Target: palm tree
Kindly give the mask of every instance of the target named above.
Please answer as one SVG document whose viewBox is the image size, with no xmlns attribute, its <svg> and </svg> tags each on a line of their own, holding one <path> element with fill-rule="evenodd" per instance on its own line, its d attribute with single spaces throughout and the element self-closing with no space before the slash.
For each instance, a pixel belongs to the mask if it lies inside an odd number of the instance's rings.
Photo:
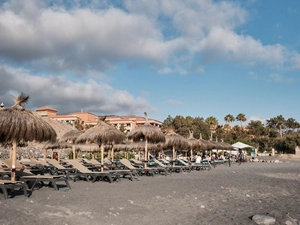
<svg viewBox="0 0 300 225">
<path fill-rule="evenodd" d="M 300 127 L 300 124 L 293 118 L 288 118 L 286 121 L 285 126 L 288 128 L 289 132 L 292 131 L 294 131 Z"/>
<path fill-rule="evenodd" d="M 247 120 L 245 116 L 245 114 L 241 113 L 240 113 L 236 116 L 236 120 L 239 121 L 240 121 L 240 126 L 242 129 L 242 122 L 245 122 Z"/>
<path fill-rule="evenodd" d="M 271 118 L 268 120 L 267 121 L 267 126 L 274 129 L 278 129 L 281 137 L 282 137 L 282 130 L 285 126 L 286 122 L 283 116 L 281 115 L 279 115 L 279 116 Z"/>
<path fill-rule="evenodd" d="M 235 121 L 235 119 L 233 115 L 229 114 L 225 116 L 224 119 L 226 122 L 227 123 L 229 124 L 230 123 Z"/>
<path fill-rule="evenodd" d="M 215 117 L 211 116 L 212 117 L 208 117 L 205 121 L 206 123 L 210 125 L 211 133 L 211 140 L 212 138 L 212 134 L 214 130 L 214 133 L 218 125 L 218 121 Z"/>
</svg>

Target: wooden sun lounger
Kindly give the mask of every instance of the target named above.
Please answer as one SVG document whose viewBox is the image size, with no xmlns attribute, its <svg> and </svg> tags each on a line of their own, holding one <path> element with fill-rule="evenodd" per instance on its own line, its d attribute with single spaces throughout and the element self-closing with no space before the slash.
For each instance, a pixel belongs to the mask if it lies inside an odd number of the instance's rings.
<svg viewBox="0 0 300 225">
<path fill-rule="evenodd" d="M 193 170 L 203 170 L 205 169 L 210 170 L 211 168 L 210 163 L 206 164 L 202 163 L 204 164 L 200 163 L 191 163 L 189 164 L 185 161 L 181 159 L 178 159 L 178 161 L 184 165 L 188 166 Z"/>
<path fill-rule="evenodd" d="M 162 163 L 156 159 L 152 159 L 155 163 L 156 165 L 157 170 L 158 168 L 159 173 L 163 173 L 165 175 L 170 175 L 171 177 L 172 172 L 172 168 L 169 166 L 167 166 Z"/>
<path fill-rule="evenodd" d="M 124 169 L 125 170 L 119 169 L 112 169 L 104 165 L 104 171 L 112 171 L 118 173 L 118 174 L 123 176 L 123 178 L 126 177 L 127 174 L 132 182 L 135 178 L 135 180 L 139 180 L 139 175 L 133 171 Z M 91 165 L 97 169 L 99 172 L 101 169 L 101 163 L 94 159 L 89 160 L 85 159 L 84 161 L 88 164 L 86 165 Z"/>
<path fill-rule="evenodd" d="M 78 160 L 74 160 L 70 159 L 69 160 L 65 160 L 65 162 L 71 165 L 72 165 L 75 170 L 75 172 L 73 173 L 67 173 L 67 175 L 68 179 L 72 179 L 74 182 L 79 179 L 82 178 L 89 182 L 94 182 L 98 180 L 104 180 L 107 178 L 110 184 L 111 183 L 114 181 L 119 181 L 120 175 L 116 172 L 112 171 L 114 170 L 104 172 L 96 171 L 91 171 L 80 162 Z"/>
<path fill-rule="evenodd" d="M 4 178 L 8 176 L 9 178 L 11 174 L 11 171 L 9 167 L 1 160 L 0 161 L 0 179 L 3 180 L 4 180 Z"/>
<path fill-rule="evenodd" d="M 185 172 L 186 170 L 186 168 L 184 166 L 180 165 L 174 165 L 172 164 L 168 161 L 164 159 L 159 159 L 158 162 L 159 160 L 162 164 L 167 166 L 171 168 L 172 170 L 172 172 L 176 172 L 178 173 Z"/>
<path fill-rule="evenodd" d="M 140 168 L 140 167 L 138 168 L 133 166 L 128 159 L 120 159 L 120 163 L 125 166 L 125 167 L 133 172 L 137 172 L 139 175 L 143 175 L 154 176 L 155 172 L 154 169 L 150 168 Z"/>
<path fill-rule="evenodd" d="M 1 180 L 0 181 L 0 187 L 4 196 L 5 199 L 8 199 L 9 197 L 9 191 L 13 196 L 16 192 L 16 190 L 13 191 L 15 192 L 10 192 L 11 189 L 15 189 L 17 188 L 23 191 L 25 196 L 28 197 L 27 188 L 28 190 L 28 188 L 25 182 L 19 181 Z"/>
<path fill-rule="evenodd" d="M 24 160 L 19 161 L 24 167 L 25 168 L 29 170 L 33 173 L 36 174 L 40 174 L 49 173 L 49 168 L 44 167 L 42 164 L 35 159 L 34 158 L 30 158 L 32 159 Z"/>
<path fill-rule="evenodd" d="M 71 172 L 75 173 L 74 168 L 67 168 L 61 165 L 57 160 L 53 159 L 46 159 L 46 162 L 52 166 L 52 169 L 50 171 L 51 174 L 66 174 L 70 172 Z"/>
<path fill-rule="evenodd" d="M 42 175 L 38 174 L 38 175 L 31 173 L 31 171 L 27 169 L 24 169 L 24 168 L 19 161 L 16 161 L 16 169 L 17 180 L 23 181 L 27 185 L 27 189 L 31 191 L 33 191 L 35 187 L 39 184 L 43 185 L 41 186 L 46 186 L 53 187 L 55 191 L 59 190 L 58 183 L 59 182 L 64 182 L 69 189 L 71 189 L 71 188 L 68 181 L 66 176 L 52 175 Z M 10 169 L 12 163 L 10 159 L 5 159 L 7 160 L 2 160 Z M 28 184 L 33 183 L 30 185 Z"/>
</svg>

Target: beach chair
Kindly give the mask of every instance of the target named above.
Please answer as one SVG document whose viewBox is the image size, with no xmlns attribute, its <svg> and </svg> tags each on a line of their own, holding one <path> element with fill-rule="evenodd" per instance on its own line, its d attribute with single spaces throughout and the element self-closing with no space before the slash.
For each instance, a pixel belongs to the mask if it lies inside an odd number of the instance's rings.
<svg viewBox="0 0 300 225">
<path fill-rule="evenodd" d="M 0 179 L 3 180 L 6 178 L 4 177 L 10 177 L 11 173 L 11 171 L 5 163 L 1 160 L 0 161 Z"/>
<path fill-rule="evenodd" d="M 137 174 L 142 175 L 154 176 L 155 172 L 154 169 L 150 168 L 146 168 L 134 167 L 130 162 L 128 159 L 123 159 L 125 158 L 121 159 L 120 160 L 119 162 L 126 168 L 130 170 L 135 173 L 139 173 Z"/>
<path fill-rule="evenodd" d="M 39 161 L 34 158 L 30 158 L 32 159 L 23 159 L 19 161 L 24 167 L 25 168 L 31 171 L 32 173 L 37 174 L 41 174 L 50 173 L 51 166 L 48 163 L 47 166 L 46 166 Z"/>
<path fill-rule="evenodd" d="M 178 161 L 182 164 L 186 166 L 189 166 L 191 170 L 197 170 L 197 171 L 206 169 L 209 170 L 211 169 L 210 163 L 206 164 L 202 163 L 192 163 L 188 161 L 182 159 L 178 159 Z"/>
<path fill-rule="evenodd" d="M 144 168 L 144 163 L 141 161 L 135 159 L 131 159 L 129 160 L 131 164 L 135 167 Z"/>
<path fill-rule="evenodd" d="M 187 171 L 186 167 L 182 165 L 178 165 L 177 163 L 177 165 L 174 163 L 172 163 L 165 159 L 159 159 L 158 162 L 159 160 L 162 164 L 167 166 L 171 168 L 172 170 L 172 172 L 176 172 L 178 173 L 185 172 Z M 187 170 L 189 171 L 191 170 L 189 169 Z"/>
<path fill-rule="evenodd" d="M 164 164 L 156 159 L 152 159 L 155 164 L 157 169 L 158 169 L 159 173 L 161 173 L 165 175 L 169 175 L 171 176 L 173 170 L 171 166 L 164 165 Z"/>
<path fill-rule="evenodd" d="M 38 185 L 41 185 L 41 187 L 47 186 L 49 187 L 53 187 L 55 191 L 59 190 L 59 182 L 63 182 L 70 190 L 71 188 L 68 181 L 66 176 L 52 175 L 45 175 L 37 174 L 39 175 L 34 174 L 29 170 L 28 169 L 24 169 L 23 165 L 18 161 L 16 161 L 16 179 L 19 181 L 23 181 L 27 186 L 27 190 L 33 191 L 34 189 L 38 187 Z M 11 170 L 12 161 L 9 159 L 4 159 L 6 160 L 2 160 Z"/>
<path fill-rule="evenodd" d="M 62 174 L 66 174 L 70 172 L 71 172 L 75 173 L 74 168 L 67 168 L 61 165 L 57 160 L 53 159 L 46 159 L 46 162 L 51 165 L 50 173 L 53 175 L 54 174 L 60 175 Z"/>
<path fill-rule="evenodd" d="M 23 191 L 24 195 L 27 197 L 29 197 L 27 191 L 28 188 L 25 182 L 21 181 L 16 181 L 4 180 L 0 180 L 0 189 L 1 189 L 5 199 L 8 199 L 10 195 L 11 196 L 12 196 L 16 195 L 17 191 L 16 189 Z M 15 191 L 10 191 L 13 189 Z"/>
<path fill-rule="evenodd" d="M 111 170 L 112 171 L 99 172 L 101 171 L 92 171 L 77 160 L 71 159 L 67 160 L 63 160 L 67 163 L 73 166 L 74 170 L 75 168 L 74 172 L 67 173 L 67 177 L 75 182 L 76 180 L 83 179 L 89 182 L 93 182 L 92 183 L 99 180 L 108 180 L 110 184 L 111 183 L 115 181 L 119 181 L 120 180 L 120 176 L 118 173 Z"/>
<path fill-rule="evenodd" d="M 139 174 L 133 171 L 124 169 L 117 169 L 114 167 L 112 167 L 110 168 L 105 165 L 104 166 L 104 171 L 112 171 L 117 173 L 124 178 L 128 175 L 130 180 L 132 181 L 135 180 L 139 180 Z M 91 168 L 95 168 L 98 170 L 96 171 L 101 171 L 101 163 L 94 159 L 89 160 L 85 159 L 84 160 L 84 165 Z"/>
</svg>

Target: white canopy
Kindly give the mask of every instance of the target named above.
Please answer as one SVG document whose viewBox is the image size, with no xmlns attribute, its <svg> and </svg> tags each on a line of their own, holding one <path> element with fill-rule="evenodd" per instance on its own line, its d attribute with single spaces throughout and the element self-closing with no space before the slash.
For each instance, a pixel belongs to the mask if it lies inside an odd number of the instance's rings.
<svg viewBox="0 0 300 225">
<path fill-rule="evenodd" d="M 236 143 L 231 145 L 235 148 L 241 148 L 239 149 L 248 148 L 254 148 L 254 147 L 241 142 L 236 142 Z"/>
</svg>

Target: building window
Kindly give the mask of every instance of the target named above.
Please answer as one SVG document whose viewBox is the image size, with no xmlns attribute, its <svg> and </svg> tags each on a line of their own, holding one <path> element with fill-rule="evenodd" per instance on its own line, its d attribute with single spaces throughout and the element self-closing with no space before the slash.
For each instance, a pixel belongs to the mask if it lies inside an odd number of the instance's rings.
<svg viewBox="0 0 300 225">
<path fill-rule="evenodd" d="M 126 124 L 127 127 L 131 127 L 131 124 L 129 123 Z"/>
</svg>

